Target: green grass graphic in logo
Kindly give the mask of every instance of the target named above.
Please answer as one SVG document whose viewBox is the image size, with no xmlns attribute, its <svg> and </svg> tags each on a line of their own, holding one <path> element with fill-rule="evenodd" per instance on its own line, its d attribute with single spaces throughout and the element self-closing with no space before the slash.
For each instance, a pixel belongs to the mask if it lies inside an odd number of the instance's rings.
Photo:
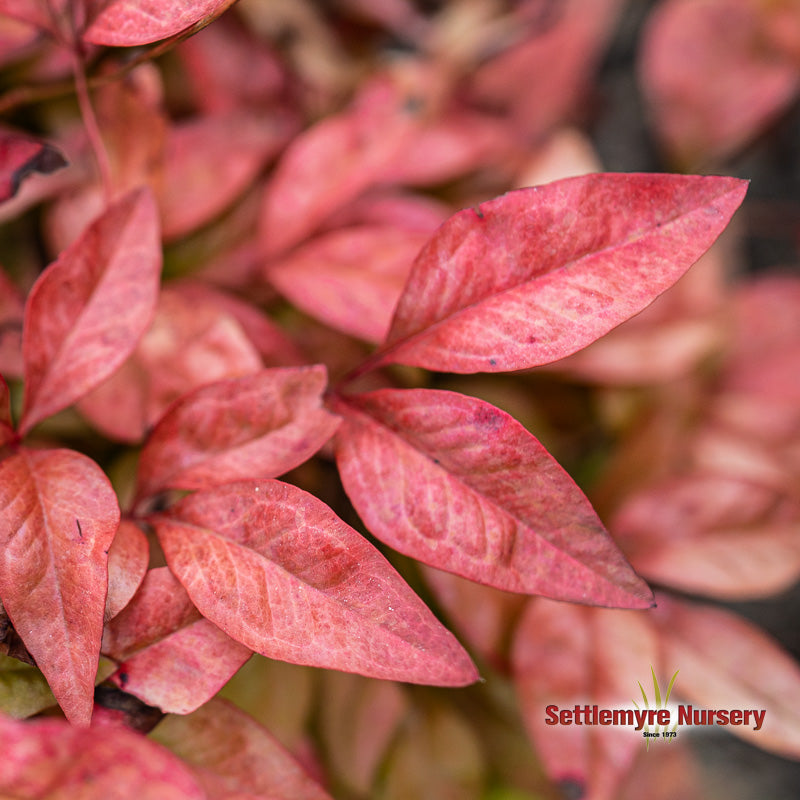
<svg viewBox="0 0 800 800">
<path fill-rule="evenodd" d="M 661 693 L 658 681 L 653 667 L 651 664 L 651 670 L 654 692 L 654 702 L 653 709 L 656 710 L 666 708 L 679 670 L 675 671 L 667 687 L 666 693 L 662 701 Z M 640 681 L 637 681 L 641 692 L 644 703 L 644 708 L 649 710 L 651 707 L 646 693 Z M 655 726 L 654 732 L 659 734 L 668 729 L 665 725 L 663 729 L 659 726 Z M 649 736 L 645 741 L 647 750 L 649 750 L 651 739 Z M 644 727 L 645 732 L 651 732 L 651 728 L 649 724 Z M 674 732 L 677 730 L 677 721 L 670 730 Z M 641 710 L 638 704 L 634 699 L 633 703 L 637 710 Z M 668 740 L 672 737 L 660 737 Z"/>
</svg>

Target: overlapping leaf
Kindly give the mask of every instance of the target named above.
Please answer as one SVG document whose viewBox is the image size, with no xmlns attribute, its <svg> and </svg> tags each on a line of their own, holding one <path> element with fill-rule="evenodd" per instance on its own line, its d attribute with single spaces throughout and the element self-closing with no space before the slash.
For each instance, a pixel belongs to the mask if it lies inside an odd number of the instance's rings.
<svg viewBox="0 0 800 800">
<path fill-rule="evenodd" d="M 800 575 L 800 508 L 797 501 L 747 479 L 704 473 L 694 473 L 658 482 L 638 492 L 624 502 L 609 525 L 637 570 L 648 579 L 682 590 L 730 600 L 768 596 L 791 586 Z"/>
<path fill-rule="evenodd" d="M 377 363 L 402 363 L 455 372 L 493 372 L 526 368 L 555 361 L 582 348 L 639 311 L 673 283 L 714 242 L 744 197 L 746 183 L 735 178 L 634 174 L 595 174 L 516 191 L 456 214 L 442 226 L 417 258 Z"/>
<path fill-rule="evenodd" d="M 119 522 L 119 510 L 115 493 L 101 469 L 86 456 L 67 450 L 22 450 L 0 463 L 0 598 L 18 634 L 43 673 L 68 719 L 79 724 L 88 724 L 91 715 L 94 680 L 97 669 L 107 588 L 107 554 Z"/>
<path fill-rule="evenodd" d="M 70 726 L 62 720 L 49 719 L 21 722 L 0 715 L 0 739 L 3 743 L 3 762 L 0 768 L 0 795 L 17 800 L 64 800 L 69 797 L 84 800 L 106 800 L 110 798 L 135 797 L 139 800 L 206 800 L 206 795 L 186 765 L 164 748 L 140 735 L 119 726 L 110 736 L 108 730 L 101 727 L 84 729 Z"/>
<path fill-rule="evenodd" d="M 234 800 L 238 798 L 269 798 L 273 800 L 330 800 L 329 796 L 302 768 L 269 731 L 231 703 L 222 699 L 215 699 L 188 716 L 167 718 L 156 729 L 153 738 L 171 749 L 191 766 L 210 797 L 216 800 Z"/>
<path fill-rule="evenodd" d="M 132 602 L 105 628 L 102 651 L 121 663 L 111 679 L 120 689 L 167 713 L 189 714 L 207 701 L 229 680 L 251 655 L 251 651 L 229 637 L 213 624 L 203 618 L 192 604 L 183 588 L 166 567 L 150 569 Z"/>
<path fill-rule="evenodd" d="M 753 0 L 670 0 L 660 4 L 648 21 L 640 50 L 639 70 L 644 94 L 649 104 L 655 131 L 672 156 L 684 167 L 728 156 L 758 134 L 785 108 L 800 89 L 800 72 L 796 61 L 797 44 L 790 39 L 796 30 L 797 3 L 763 3 Z"/>
<path fill-rule="evenodd" d="M 273 257 L 299 243 L 336 210 L 382 179 L 388 167 L 394 164 L 401 155 L 409 137 L 419 124 L 418 119 L 403 106 L 407 100 L 392 83 L 381 78 L 363 89 L 353 109 L 325 119 L 294 140 L 279 162 L 265 194 L 261 215 L 261 238 L 265 254 Z"/>
<path fill-rule="evenodd" d="M 512 656 L 515 680 L 526 726 L 549 775 L 567 791 L 571 789 L 589 800 L 613 800 L 642 742 L 630 729 L 615 726 L 547 725 L 545 711 L 547 705 L 571 709 L 578 705 L 596 705 L 601 708 L 629 708 L 638 681 L 646 679 L 658 657 L 655 633 L 649 624 L 649 615 L 605 609 L 582 608 L 538 598 L 530 603 L 515 634 Z M 685 661 L 679 661 L 682 674 Z"/>
<path fill-rule="evenodd" d="M 415 257 L 429 236 L 425 233 L 407 230 L 399 226 L 364 225 L 346 228 L 318 237 L 267 268 L 266 278 L 298 307 L 336 329 L 376 343 L 383 340 L 389 328 L 393 312 Z"/>
<path fill-rule="evenodd" d="M 39 421 L 71 404 L 100 383 L 125 361 L 148 326 L 155 308 L 161 264 L 161 256 L 156 209 L 150 193 L 143 189 L 132 192 L 108 208 L 39 278 L 28 297 L 23 338 L 26 386 L 25 411 L 20 427 L 24 433 Z"/>
<path fill-rule="evenodd" d="M 143 499 L 165 488 L 201 489 L 236 480 L 259 477 L 275 478 L 308 460 L 333 434 L 340 421 L 322 407 L 322 394 L 326 387 L 327 375 L 323 366 L 265 370 L 252 375 L 211 384 L 183 397 L 172 406 L 154 429 L 143 450 L 139 461 L 138 496 Z"/>
<path fill-rule="evenodd" d="M 168 133 L 164 158 L 164 179 L 159 199 L 164 237 L 168 239 L 183 236 L 218 216 L 254 179 L 262 167 L 285 143 L 294 130 L 296 121 L 285 113 L 274 111 L 267 116 L 252 112 L 241 112 L 222 115 L 205 116 L 174 126 Z"/>
<path fill-rule="evenodd" d="M 360 676 L 327 670 L 323 675 L 323 698 L 320 704 L 320 732 L 328 757 L 335 771 L 352 790 L 365 797 L 370 795 L 375 780 L 402 723 L 410 711 L 409 699 L 401 687 L 395 682 L 366 679 Z"/>
<path fill-rule="evenodd" d="M 480 66 L 471 77 L 471 90 L 480 102 L 503 108 L 514 125 L 528 141 L 536 141 L 565 120 L 583 99 L 587 83 L 613 31 L 613 25 L 624 4 L 617 0 L 597 0 L 589 4 L 576 0 L 560 0 L 557 4 L 543 3 L 525 3 L 513 7 L 517 18 L 512 20 L 514 43 Z"/>
<path fill-rule="evenodd" d="M 763 725 L 758 732 L 751 726 L 731 726 L 730 731 L 756 746 L 790 758 L 800 758 L 800 666 L 778 643 L 758 627 L 728 611 L 679 600 L 658 594 L 658 608 L 652 613 L 665 663 L 680 665 L 681 672 L 676 692 L 700 708 L 766 709 Z"/>
<path fill-rule="evenodd" d="M 135 46 L 157 41 L 180 33 L 190 28 L 205 25 L 224 12 L 236 0 L 172 0 L 166 3 L 161 0 L 100 0 L 94 3 L 95 15 L 83 36 L 86 42 L 116 46 Z"/>
<path fill-rule="evenodd" d="M 48 174 L 67 165 L 67 160 L 54 146 L 8 131 L 0 130 L 0 203 L 16 195 L 22 181 L 30 174 L 35 172 Z"/>
<path fill-rule="evenodd" d="M 141 439 L 149 427 L 155 424 L 169 405 L 182 395 L 206 383 L 257 372 L 262 366 L 258 353 L 235 318 L 217 306 L 213 296 L 199 297 L 194 294 L 185 295 L 180 289 L 168 287 L 161 290 L 152 324 L 142 338 L 133 354 L 114 375 L 81 400 L 78 408 L 109 437 L 135 442 Z"/>
<path fill-rule="evenodd" d="M 575 602 L 624 607 L 648 607 L 653 599 L 649 590 L 629 566 L 580 490 L 537 440 L 516 420 L 488 403 L 456 393 L 433 390 L 386 390 L 340 399 L 334 408 L 346 417 L 336 437 L 337 462 L 347 494 L 371 532 L 392 547 L 423 562 L 508 591 L 542 594 Z"/>
<path fill-rule="evenodd" d="M 465 685 L 478 678 L 469 657 L 377 550 L 319 500 L 297 488 L 277 481 L 251 481 L 229 484 L 186 497 L 167 514 L 151 518 L 170 567 L 200 611 L 233 638 L 267 657 L 397 680 L 442 685 Z"/>
<path fill-rule="evenodd" d="M 105 619 L 109 620 L 116 616 L 131 600 L 145 576 L 149 561 L 149 545 L 146 537 L 137 524 L 130 520 L 122 519 L 108 552 L 108 592 L 105 605 Z"/>
</svg>

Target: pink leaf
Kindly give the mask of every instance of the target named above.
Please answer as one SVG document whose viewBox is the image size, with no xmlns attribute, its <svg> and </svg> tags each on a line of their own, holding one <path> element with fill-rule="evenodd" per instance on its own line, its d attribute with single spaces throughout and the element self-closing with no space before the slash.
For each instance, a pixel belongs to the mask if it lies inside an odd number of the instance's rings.
<svg viewBox="0 0 800 800">
<path fill-rule="evenodd" d="M 336 231 L 318 237 L 267 268 L 266 277 L 278 290 L 298 307 L 337 330 L 377 343 L 384 339 L 389 328 L 393 312 L 415 257 L 428 238 L 428 234 L 412 232 L 396 226 L 365 225 Z"/>
<path fill-rule="evenodd" d="M 84 42 L 114 46 L 133 46 L 145 44 L 173 36 L 193 27 L 199 28 L 206 25 L 225 11 L 236 0 L 175 0 L 165 3 L 161 0 L 95 0 L 96 15 L 83 35 Z"/>
<path fill-rule="evenodd" d="M 411 704 L 402 687 L 395 682 L 366 679 L 357 675 L 327 670 L 323 675 L 322 696 L 319 703 L 320 715 L 320 732 L 328 761 L 334 773 L 339 777 L 359 796 L 368 797 L 379 771 L 396 739 L 399 729 L 411 710 Z"/>
<path fill-rule="evenodd" d="M 161 264 L 161 254 L 155 205 L 148 190 L 137 190 L 112 205 L 38 279 L 28 298 L 23 339 L 26 384 L 25 411 L 20 427 L 23 434 L 39 421 L 71 404 L 100 383 L 124 362 L 149 324 L 156 302 Z"/>
<path fill-rule="evenodd" d="M 731 726 L 729 731 L 758 747 L 792 759 L 800 758 L 800 666 L 778 643 L 756 626 L 725 610 L 682 601 L 658 594 L 658 607 L 650 616 L 657 629 L 665 663 L 674 664 L 681 670 L 674 692 L 700 708 L 766 709 L 761 730 L 756 731 L 752 726 Z"/>
<path fill-rule="evenodd" d="M 263 367 L 258 353 L 235 318 L 217 306 L 213 296 L 201 298 L 174 288 L 165 288 L 160 292 L 153 322 L 140 341 L 131 358 L 109 379 L 80 401 L 80 411 L 108 436 L 131 442 L 139 441 L 172 402 L 182 395 L 202 385 L 226 378 L 257 372 Z"/>
<path fill-rule="evenodd" d="M 172 285 L 185 300 L 200 306 L 214 306 L 237 321 L 267 367 L 298 366 L 308 361 L 300 349 L 280 325 L 267 316 L 264 311 L 252 304 L 211 284 L 198 280 L 183 280 Z M 230 262 L 226 260 L 228 267 Z"/>
<path fill-rule="evenodd" d="M 394 182 L 406 185 L 427 186 L 455 179 L 470 171 L 486 167 L 511 150 L 515 143 L 509 125 L 488 115 L 457 109 L 447 110 L 442 117 L 428 124 L 413 137 L 399 157 L 387 169 L 383 180 L 390 184 Z"/>
<path fill-rule="evenodd" d="M 719 160 L 730 155 L 760 132 L 788 105 L 800 87 L 800 76 L 794 51 L 783 47 L 770 27 L 771 18 L 779 21 L 783 12 L 796 16 L 796 8 L 791 11 L 782 4 L 765 4 L 756 0 L 671 0 L 659 4 L 651 17 L 641 42 L 639 68 L 644 95 L 648 101 L 657 134 L 680 165 L 688 166 L 712 159 Z"/>
<path fill-rule="evenodd" d="M 656 638 L 647 615 L 628 611 L 583 608 L 536 598 L 528 607 L 516 632 L 512 655 L 516 685 L 525 722 L 537 752 L 552 779 L 566 787 L 574 787 L 577 796 L 600 800 L 613 800 L 637 753 L 643 746 L 641 734 L 628 727 L 573 724 L 547 724 L 546 707 L 553 705 L 561 709 L 595 705 L 601 708 L 630 708 L 639 694 L 638 681 L 646 686 L 658 656 Z M 659 675 L 659 684 L 666 686 L 669 680 Z"/>
<path fill-rule="evenodd" d="M 56 800 L 67 797 L 85 800 L 106 800 L 110 798 L 135 797 L 139 800 L 206 800 L 206 796 L 189 770 L 180 760 L 159 745 L 130 730 L 115 728 L 112 733 L 101 727 L 85 729 L 70 726 L 62 720 L 42 719 L 21 722 L 0 715 L 0 739 L 3 743 L 3 763 L 0 769 L 0 794 L 22 800 Z"/>
<path fill-rule="evenodd" d="M 243 26 L 232 15 L 227 15 L 197 34 L 182 41 L 176 53 L 184 65 L 188 80 L 188 87 L 195 104 L 204 112 L 212 114 L 232 112 L 240 108 L 263 108 L 275 101 L 287 84 L 286 67 L 276 52 L 253 32 Z"/>
<path fill-rule="evenodd" d="M 455 372 L 492 372 L 526 368 L 555 361 L 581 349 L 642 309 L 683 274 L 716 239 L 744 197 L 746 182 L 732 178 L 635 174 L 595 174 L 513 192 L 457 214 L 444 224 L 418 256 L 399 304 L 379 363 L 402 363 Z"/>
<path fill-rule="evenodd" d="M 651 606 L 652 595 L 615 546 L 585 496 L 539 442 L 516 420 L 488 403 L 456 393 L 431 390 L 396 390 L 386 389 L 338 401 L 334 409 L 346 416 L 336 438 L 337 460 L 345 490 L 370 531 L 392 547 L 427 564 L 508 591 L 539 594 L 589 604 L 644 608 Z"/>
<path fill-rule="evenodd" d="M 154 732 L 154 738 L 172 750 L 193 768 L 210 798 L 268 798 L 272 800 L 330 800 L 329 795 L 307 775 L 296 761 L 268 731 L 251 717 L 226 700 L 217 698 L 188 716 L 166 718 Z"/>
<path fill-rule="evenodd" d="M 507 647 L 511 633 L 517 622 L 522 609 L 528 601 L 525 595 L 507 592 L 463 578 L 455 574 L 422 565 L 422 573 L 446 615 L 447 620 L 451 620 L 454 628 L 470 646 L 497 669 L 505 670 L 507 666 Z"/>
<path fill-rule="evenodd" d="M 502 109 L 525 140 L 534 142 L 565 121 L 583 104 L 585 110 L 587 91 L 592 73 L 610 38 L 623 3 L 618 0 L 597 0 L 588 4 L 578 0 L 559 0 L 558 3 L 527 2 L 516 5 L 518 18 L 512 21 L 516 46 L 505 48 L 498 56 L 479 66 L 471 81 L 471 93 L 479 103 Z"/>
<path fill-rule="evenodd" d="M 250 376 L 210 384 L 186 395 L 171 406 L 149 437 L 140 457 L 138 498 L 146 498 L 166 488 L 193 489 L 207 488 L 231 481 L 254 477 L 272 478 L 285 473 L 307 460 L 333 435 L 340 421 L 320 405 L 327 381 L 326 369 L 322 366 L 265 370 Z"/>
<path fill-rule="evenodd" d="M 164 238 L 173 239 L 189 233 L 213 219 L 232 203 L 253 181 L 266 162 L 276 154 L 294 131 L 295 121 L 287 115 L 273 110 L 266 116 L 250 112 L 228 113 L 216 116 L 205 116 L 173 127 L 168 134 L 164 159 L 164 178 L 159 200 Z"/>
<path fill-rule="evenodd" d="M 189 714 L 215 695 L 250 657 L 251 651 L 229 637 L 213 624 L 202 618 L 183 588 L 165 566 L 149 571 L 132 601 L 106 628 L 103 638 L 103 652 L 121 662 L 119 668 L 111 677 L 111 681 L 124 691 L 167 713 Z"/>
<path fill-rule="evenodd" d="M 66 159 L 54 146 L 8 131 L 0 130 L 0 203 L 16 195 L 22 181 L 30 174 L 35 172 L 49 174 L 67 165 Z"/>
<path fill-rule="evenodd" d="M 336 516 L 323 502 L 295 487 L 275 481 L 247 481 L 200 492 L 184 499 L 168 515 L 151 518 L 170 566 L 204 616 L 251 649 L 272 658 L 359 673 L 374 677 L 440 685 L 465 685 L 477 679 L 475 668 L 464 651 L 374 547 Z"/>
<path fill-rule="evenodd" d="M 418 122 L 413 112 L 403 106 L 408 100 L 397 87 L 384 80 L 376 80 L 363 89 L 353 108 L 334 116 L 329 116 L 295 139 L 281 159 L 267 188 L 261 214 L 261 237 L 265 254 L 272 257 L 301 242 L 335 211 L 381 180 L 388 167 L 396 162 Z"/>
<path fill-rule="evenodd" d="M 638 492 L 625 501 L 612 520 L 611 527 L 636 569 L 648 579 L 680 590 L 732 600 L 768 596 L 788 587 L 800 576 L 800 504 L 773 490 L 749 481 L 726 476 L 694 473 L 660 482 Z"/>
<path fill-rule="evenodd" d="M 108 553 L 108 594 L 106 600 L 104 618 L 109 621 L 124 609 L 133 597 L 145 576 L 149 560 L 149 545 L 145 535 L 136 523 L 130 520 L 122 519 Z"/>
<path fill-rule="evenodd" d="M 95 675 L 97 671 L 107 587 L 107 553 L 119 523 L 119 510 L 114 490 L 98 466 L 84 455 L 67 450 L 23 450 L 0 463 L 0 559 L 0 598 L 16 630 L 43 673 L 68 719 L 77 724 L 90 723 Z"/>
</svg>

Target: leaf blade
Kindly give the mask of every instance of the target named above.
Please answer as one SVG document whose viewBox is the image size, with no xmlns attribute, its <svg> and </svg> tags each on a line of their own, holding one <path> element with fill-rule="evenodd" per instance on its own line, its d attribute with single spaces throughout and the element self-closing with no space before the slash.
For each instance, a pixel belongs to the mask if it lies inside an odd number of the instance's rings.
<svg viewBox="0 0 800 800">
<path fill-rule="evenodd" d="M 385 346 L 376 356 L 377 364 L 400 363 L 453 372 L 494 372 L 527 368 L 553 362 L 584 347 L 642 309 L 670 285 L 712 244 L 744 197 L 746 183 L 733 178 L 610 173 L 588 175 L 509 193 L 473 209 L 462 210 L 445 223 L 418 256 L 398 305 Z"/>
<path fill-rule="evenodd" d="M 441 685 L 464 685 L 478 678 L 473 664 L 452 635 L 444 629 L 377 550 L 318 499 L 292 486 L 276 481 L 249 481 L 224 485 L 186 497 L 167 515 L 151 518 L 170 567 L 200 611 L 235 640 L 268 657 L 398 680 Z"/>
<path fill-rule="evenodd" d="M 141 454 L 139 465 L 139 500 L 166 488 L 191 489 L 209 488 L 227 482 L 256 477 L 273 478 L 307 461 L 333 434 L 340 421 L 322 407 L 322 396 L 327 380 L 326 368 L 319 366 L 264 370 L 255 374 L 218 382 L 202 387 L 176 401 L 153 430 Z"/>
<path fill-rule="evenodd" d="M 107 587 L 107 553 L 119 523 L 119 510 L 113 489 L 99 467 L 84 455 L 66 450 L 22 451 L 0 462 L 0 507 L 4 508 L 0 530 L 0 596 L 12 623 L 49 683 L 67 718 L 78 724 L 87 724 L 91 718 L 95 675 L 97 671 Z"/>
<path fill-rule="evenodd" d="M 233 4 L 234 0 L 202 0 L 198 2 L 182 0 L 165 4 L 156 0 L 112 0 L 100 3 L 100 9 L 82 36 L 85 42 L 115 46 L 134 46 L 150 43 L 176 35 L 195 26 L 202 27 L 217 17 Z"/>
<path fill-rule="evenodd" d="M 25 411 L 19 428 L 23 434 L 41 420 L 71 404 L 99 384 L 124 362 L 148 326 L 155 309 L 161 265 L 161 255 L 156 207 L 148 189 L 134 190 L 111 206 L 40 276 L 28 297 L 23 335 L 23 352 L 25 363 Z"/>
<path fill-rule="evenodd" d="M 542 594 L 576 602 L 649 608 L 653 596 L 611 540 L 584 495 L 539 442 L 512 417 L 485 402 L 456 393 L 433 390 L 384 390 L 340 399 L 333 407 L 346 418 L 336 438 L 337 461 L 345 490 L 371 532 L 391 547 L 431 565 L 507 591 Z"/>
</svg>

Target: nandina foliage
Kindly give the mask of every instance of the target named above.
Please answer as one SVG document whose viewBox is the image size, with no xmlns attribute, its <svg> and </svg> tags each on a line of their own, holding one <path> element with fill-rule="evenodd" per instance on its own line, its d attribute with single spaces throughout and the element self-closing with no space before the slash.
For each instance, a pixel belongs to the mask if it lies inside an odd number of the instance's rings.
<svg viewBox="0 0 800 800">
<path fill-rule="evenodd" d="M 783 471 L 797 470 L 796 452 L 777 443 L 797 428 L 796 407 L 774 399 L 797 388 L 781 371 L 797 366 L 796 329 L 764 333 L 770 308 L 797 294 L 793 281 L 740 297 L 736 321 L 743 332 L 728 361 L 709 420 L 700 419 L 691 455 L 671 449 L 662 474 L 642 473 L 629 498 L 605 497 L 613 537 L 581 488 L 521 420 L 489 401 L 441 383 L 546 366 L 612 383 L 646 372 L 684 374 L 707 356 L 716 330 L 692 324 L 708 310 L 691 290 L 665 312 L 642 313 L 633 334 L 615 328 L 649 307 L 713 246 L 745 197 L 746 181 L 726 176 L 599 172 L 516 189 L 523 143 L 541 139 L 565 115 L 604 42 L 619 3 L 565 4 L 561 16 L 523 6 L 487 27 L 474 3 L 432 22 L 409 3 L 341 3 L 356 20 L 420 44 L 425 53 L 344 88 L 321 76 L 363 73 L 334 67 L 336 48 L 308 21 L 323 68 L 299 50 L 291 67 L 263 39 L 272 14 L 254 3 L 215 22 L 232 1 L 87 0 L 71 2 L 0 2 L 0 31 L 11 62 L 42 46 L 41 77 L 67 68 L 82 123 L 77 132 L 53 113 L 50 139 L 9 128 L 0 132 L 0 202 L 12 221 L 43 200 L 40 241 L 0 283 L 0 671 L 17 693 L 0 710 L 24 718 L 46 709 L 67 718 L 18 722 L 0 713 L 0 794 L 17 797 L 329 798 L 310 772 L 324 773 L 309 743 L 297 740 L 289 753 L 260 723 L 214 694 L 259 658 L 344 672 L 319 691 L 335 696 L 317 720 L 345 790 L 365 797 L 395 742 L 394 795 L 473 796 L 484 779 L 480 743 L 457 711 L 436 705 L 402 722 L 411 701 L 392 681 L 458 688 L 506 672 L 546 775 L 593 798 L 611 798 L 635 760 L 634 739 L 576 729 L 546 730 L 540 716 L 544 702 L 626 702 L 635 680 L 679 662 L 690 698 L 714 704 L 711 684 L 774 707 L 800 692 L 800 670 L 762 634 L 734 617 L 668 598 L 657 609 L 646 579 L 732 598 L 741 575 L 750 594 L 784 585 L 800 572 L 794 548 L 798 504 Z M 717 656 L 735 646 L 760 650 L 759 669 L 781 689 L 759 688 Z M 798 715 L 789 712 L 759 744 L 791 757 L 800 753 Z M 686 345 L 669 364 L 646 362 L 665 318 L 686 333 Z M 766 398 L 774 402 L 774 430 L 741 444 L 743 412 Z M 721 547 L 735 516 L 738 557 L 710 570 L 698 565 Z M 523 97 L 519 80 L 545 63 L 556 76 Z M 708 150 L 732 148 L 747 129 L 709 133 Z M 452 778 L 420 766 L 430 751 L 452 760 Z M 505 176 L 488 194 L 465 180 L 483 170 Z M 749 555 L 764 541 L 772 569 L 748 569 Z M 716 515 L 692 514 L 697 496 L 714 496 Z M 601 347 L 625 351 L 625 364 L 608 367 Z M 618 475 L 632 470 L 637 451 L 619 456 Z M 351 691 L 357 724 L 351 725 L 341 693 Z M 34 86 L 9 105 L 41 100 Z M 131 62 L 104 46 L 137 48 Z M 656 96 L 662 72 L 645 66 Z M 193 97 L 172 97 L 183 79 Z M 152 742 L 141 736 L 165 715 Z M 173 46 L 172 62 L 149 62 Z M 30 252 L 49 254 L 29 269 Z M 657 514 L 670 503 L 684 515 Z"/>
</svg>

